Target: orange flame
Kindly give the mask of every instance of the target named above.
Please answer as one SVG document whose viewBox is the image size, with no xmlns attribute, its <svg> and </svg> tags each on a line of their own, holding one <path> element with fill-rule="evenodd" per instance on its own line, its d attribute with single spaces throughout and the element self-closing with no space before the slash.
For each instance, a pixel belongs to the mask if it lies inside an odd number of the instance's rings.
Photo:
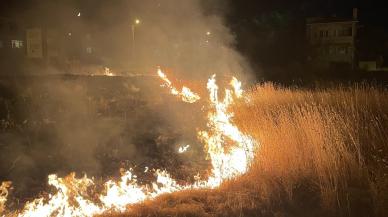
<svg viewBox="0 0 388 217">
<path fill-rule="evenodd" d="M 55 174 L 48 177 L 48 183 L 56 189 L 56 194 L 50 194 L 48 198 L 38 198 L 26 204 L 23 210 L 16 212 L 18 217 L 37 216 L 61 216 L 65 217 L 76 216 L 91 216 L 103 213 L 110 210 L 121 212 L 125 211 L 128 205 L 152 199 L 162 194 L 190 189 L 209 188 L 216 188 L 225 180 L 233 178 L 246 172 L 254 156 L 254 149 L 257 147 L 258 143 L 248 136 L 241 133 L 231 120 L 234 115 L 227 110 L 233 103 L 235 98 L 242 97 L 241 83 L 234 76 L 230 84 L 234 89 L 225 89 L 225 97 L 221 102 L 218 97 L 218 87 L 216 83 L 215 74 L 208 80 L 207 87 L 209 94 L 209 111 L 207 115 L 207 130 L 199 131 L 198 136 L 205 144 L 205 150 L 210 158 L 212 166 L 211 176 L 206 180 L 201 180 L 199 176 L 194 177 L 197 181 L 192 184 L 187 184 L 183 185 L 179 184 L 171 177 L 167 171 L 161 170 L 155 170 L 156 181 L 148 185 L 139 185 L 135 175 L 133 175 L 132 170 L 124 171 L 119 181 L 109 180 L 104 184 L 104 191 L 98 194 L 98 198 L 91 198 L 88 194 L 88 189 L 95 186 L 93 179 L 86 176 L 80 179 L 76 178 L 74 173 L 64 178 L 59 178 Z M 201 99 L 198 94 L 192 92 L 189 88 L 183 87 L 181 91 L 177 90 L 163 72 L 159 69 L 158 74 L 172 94 L 180 97 L 183 102 L 194 103 Z M 8 193 L 7 188 L 10 186 L 2 185 L 0 188 L 0 208 L 3 206 L 7 198 Z M 234 143 L 227 148 L 225 147 L 226 139 Z M 148 166 L 145 171 L 148 171 Z"/>
<path fill-rule="evenodd" d="M 9 194 L 8 190 L 11 186 L 11 182 L 7 182 L 9 181 L 5 182 L 2 182 L 0 186 L 0 214 L 4 212 L 5 210 L 5 204 L 7 200 L 8 194 Z"/>
<path fill-rule="evenodd" d="M 180 96 L 183 102 L 194 103 L 200 99 L 200 96 L 197 94 L 193 92 L 188 88 L 184 86 L 183 86 L 181 91 L 177 90 L 172 84 L 171 82 L 167 77 L 165 73 L 163 73 L 161 69 L 158 69 L 158 75 L 165 83 L 164 85 L 168 88 L 170 89 L 171 94 L 175 95 L 176 96 Z"/>
</svg>

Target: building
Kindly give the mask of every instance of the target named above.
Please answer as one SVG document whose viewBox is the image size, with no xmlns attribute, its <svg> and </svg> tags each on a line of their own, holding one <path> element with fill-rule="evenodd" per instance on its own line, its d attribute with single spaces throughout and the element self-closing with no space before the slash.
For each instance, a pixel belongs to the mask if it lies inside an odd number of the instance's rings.
<svg viewBox="0 0 388 217">
<path fill-rule="evenodd" d="M 52 25 L 48 25 L 43 22 L 32 22 L 20 20 L 13 18 L 0 17 L 0 68 L 2 68 L 0 75 L 12 75 L 22 73 L 31 73 L 27 70 L 31 68 L 34 74 L 37 71 L 42 71 L 47 68 L 49 69 L 56 68 L 64 72 L 75 70 L 71 67 L 76 63 L 86 65 L 94 64 L 98 62 L 95 53 L 95 43 L 91 34 L 85 33 L 83 29 L 76 31 L 71 31 L 65 28 L 59 28 Z"/>
<path fill-rule="evenodd" d="M 17 60 L 25 55 L 25 37 L 23 27 L 19 25 L 17 21 L 4 17 L 0 17 L 0 58 L 2 61 Z M 16 62 L 11 64 L 17 64 Z"/>
<path fill-rule="evenodd" d="M 308 42 L 308 60 L 311 61 L 314 66 L 321 68 L 328 68 L 347 67 L 354 68 L 356 64 L 356 39 L 357 35 L 358 13 L 356 7 L 353 11 L 353 18 L 342 18 L 334 16 L 330 17 L 315 17 L 307 19 L 306 28 L 306 35 Z"/>
</svg>

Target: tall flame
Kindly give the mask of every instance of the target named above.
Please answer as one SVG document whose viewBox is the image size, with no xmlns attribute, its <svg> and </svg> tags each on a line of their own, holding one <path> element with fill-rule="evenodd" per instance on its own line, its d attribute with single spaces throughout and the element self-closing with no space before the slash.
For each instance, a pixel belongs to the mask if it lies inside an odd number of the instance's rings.
<svg viewBox="0 0 388 217">
<path fill-rule="evenodd" d="M 202 180 L 198 177 L 195 177 L 196 183 L 180 185 L 171 177 L 167 171 L 157 170 L 155 172 L 156 180 L 149 185 L 139 185 L 135 176 L 131 170 L 123 171 L 119 181 L 109 180 L 104 184 L 104 191 L 98 194 L 98 197 L 91 196 L 88 189 L 96 187 L 93 178 L 89 178 L 85 176 L 81 178 L 76 178 L 74 172 L 63 179 L 54 174 L 48 177 L 48 183 L 56 189 L 56 193 L 48 195 L 48 198 L 38 198 L 26 204 L 23 210 L 10 214 L 21 217 L 34 216 L 61 216 L 65 217 L 76 216 L 91 216 L 103 213 L 110 210 L 121 212 L 125 211 L 128 205 L 152 199 L 162 194 L 190 189 L 209 188 L 216 188 L 224 181 L 235 177 L 246 172 L 254 156 L 254 150 L 258 144 L 250 137 L 241 133 L 237 127 L 232 123 L 231 119 L 233 115 L 228 109 L 233 103 L 235 98 L 242 97 L 241 83 L 234 76 L 230 83 L 233 89 L 225 89 L 225 97 L 221 102 L 219 99 L 218 87 L 216 83 L 215 74 L 208 80 L 207 87 L 209 94 L 209 111 L 207 115 L 207 124 L 208 130 L 198 131 L 198 138 L 205 143 L 205 150 L 209 157 L 212 165 L 212 169 L 210 177 L 206 180 Z M 193 92 L 188 87 L 183 87 L 181 91 L 177 90 L 163 72 L 159 69 L 158 74 L 172 94 L 180 97 L 183 102 L 194 103 L 200 99 L 199 95 Z M 9 186 L 0 186 L 0 208 L 2 208 L 7 198 L 8 193 L 7 189 Z"/>
<path fill-rule="evenodd" d="M 207 86 L 210 96 L 210 105 L 211 109 L 208 115 L 208 121 L 207 125 L 209 129 L 208 131 L 200 131 L 198 135 L 206 145 L 208 154 L 209 154 L 213 167 L 212 171 L 213 175 L 209 180 L 213 185 L 218 186 L 223 180 L 232 178 L 246 172 L 254 154 L 255 142 L 252 138 L 241 133 L 237 127 L 231 123 L 231 119 L 234 115 L 228 111 L 229 106 L 233 103 L 233 93 L 238 98 L 242 96 L 241 85 L 234 85 L 234 91 L 225 88 L 225 96 L 222 102 L 218 98 L 218 88 L 214 74 L 208 81 Z M 231 139 L 234 143 L 227 152 L 225 146 L 226 142 L 225 139 Z M 237 79 L 233 78 L 232 83 L 235 79 L 238 83 Z"/>
</svg>

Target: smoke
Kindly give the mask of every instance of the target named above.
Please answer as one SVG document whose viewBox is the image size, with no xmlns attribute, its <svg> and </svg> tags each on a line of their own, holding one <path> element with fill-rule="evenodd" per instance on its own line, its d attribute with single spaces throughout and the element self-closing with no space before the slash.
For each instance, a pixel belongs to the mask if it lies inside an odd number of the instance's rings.
<svg viewBox="0 0 388 217">
<path fill-rule="evenodd" d="M 187 78 L 201 79 L 212 74 L 235 75 L 248 79 L 252 78 L 249 65 L 241 55 L 234 49 L 235 43 L 235 37 L 225 23 L 224 15 L 228 10 L 228 5 L 225 1 L 215 0 L 189 0 L 185 1 L 173 0 L 121 0 L 109 1 L 71 0 L 65 1 L 29 0 L 17 5 L 9 0 L 7 10 L 3 10 L 7 21 L 15 27 L 10 34 L 19 35 L 22 40 L 27 40 L 24 29 L 37 28 L 42 30 L 44 55 L 43 60 L 35 59 L 20 59 L 18 64 L 12 63 L 13 67 L 24 74 L 29 73 L 42 74 L 42 71 L 52 73 L 52 69 L 56 68 L 55 73 L 79 73 L 96 74 L 99 68 L 108 67 L 120 73 L 126 72 L 147 73 L 154 72 L 156 65 L 171 69 L 174 73 L 179 74 Z M 4 60 L 3 65 L 8 62 Z"/>
<path fill-rule="evenodd" d="M 201 105 L 185 105 L 177 102 L 176 98 L 164 96 L 158 81 L 151 77 L 79 77 L 47 76 L 47 74 L 77 74 L 81 73 L 94 74 L 105 67 L 111 68 L 114 72 L 126 75 L 130 73 L 155 74 L 157 66 L 167 69 L 174 77 L 199 83 L 205 87 L 205 80 L 213 74 L 225 76 L 233 75 L 246 80 L 251 79 L 249 66 L 243 57 L 234 49 L 235 38 L 225 24 L 223 14 L 228 6 L 222 1 L 178 0 L 110 1 L 31 1 L 22 8 L 18 8 L 11 14 L 25 20 L 24 26 L 54 29 L 58 35 L 59 56 L 55 59 L 35 60 L 26 60 L 19 69 L 26 76 L 4 81 L 0 86 L 11 93 L 2 92 L 0 105 L 1 109 L 2 129 L 0 136 L 0 179 L 10 179 L 16 183 L 17 189 L 34 191 L 28 188 L 36 182 L 41 183 L 47 173 L 59 173 L 63 175 L 71 171 L 83 172 L 94 175 L 109 175 L 118 169 L 125 162 L 130 162 L 134 165 L 151 167 L 156 166 L 166 167 L 177 164 L 170 156 L 178 144 L 190 144 L 191 150 L 199 155 L 201 150 L 201 145 L 192 144 L 196 139 L 196 130 L 200 127 L 205 127 Z M 167 161 L 152 163 L 157 155 L 166 155 Z M 84 53 L 87 47 L 92 47 L 92 53 Z M 28 73 L 39 74 L 46 76 L 29 76 Z M 192 158 L 203 160 L 192 154 Z"/>
<path fill-rule="evenodd" d="M 212 74 L 226 74 L 241 75 L 250 71 L 246 63 L 239 53 L 234 50 L 234 37 L 226 26 L 222 17 L 219 13 L 214 13 L 210 10 L 203 10 L 210 8 L 216 1 L 204 1 L 194 0 L 186 1 L 168 0 L 166 1 L 135 1 L 133 9 L 141 21 L 139 25 L 135 26 L 135 37 L 133 62 L 142 66 L 149 66 L 158 65 L 171 68 L 174 73 L 178 73 L 183 77 L 187 78 L 202 79 Z M 216 3 L 222 3 L 220 0 Z"/>
</svg>

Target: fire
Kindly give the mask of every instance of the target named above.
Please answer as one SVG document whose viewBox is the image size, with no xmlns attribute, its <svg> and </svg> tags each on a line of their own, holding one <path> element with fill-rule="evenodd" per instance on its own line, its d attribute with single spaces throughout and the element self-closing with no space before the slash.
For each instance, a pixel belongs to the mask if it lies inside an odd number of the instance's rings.
<svg viewBox="0 0 388 217">
<path fill-rule="evenodd" d="M 189 149 L 190 145 L 186 145 L 184 146 L 180 146 L 178 150 L 178 153 L 183 153 L 187 151 Z"/>
<path fill-rule="evenodd" d="M 99 212 L 100 208 L 91 201 L 86 198 L 87 193 L 87 189 L 94 184 L 92 179 L 90 179 L 85 176 L 80 179 L 75 178 L 75 174 L 73 173 L 64 178 L 58 178 L 56 174 L 49 175 L 48 180 L 48 184 L 52 186 L 57 190 L 55 194 L 50 194 L 47 201 L 42 197 L 35 200 L 26 204 L 23 211 L 17 215 L 20 217 L 39 216 L 50 216 L 54 215 L 59 216 L 91 216 Z"/>
<path fill-rule="evenodd" d="M 206 144 L 207 152 L 211 160 L 213 168 L 213 176 L 211 180 L 215 186 L 220 185 L 223 180 L 232 178 L 246 172 L 253 157 L 256 143 L 252 138 L 241 133 L 237 127 L 231 123 L 231 119 L 234 115 L 228 111 L 229 106 L 233 103 L 233 95 L 238 98 L 242 97 L 241 84 L 234 77 L 231 83 L 234 82 L 234 91 L 225 88 L 225 96 L 222 102 L 218 97 L 218 88 L 214 74 L 208 81 L 207 86 L 210 96 L 210 105 L 211 109 L 208 115 L 208 121 L 207 125 L 210 130 L 206 131 L 201 131 L 198 133 L 199 137 Z M 231 139 L 234 143 L 233 147 L 229 147 L 229 151 L 225 151 L 225 139 Z"/>
<path fill-rule="evenodd" d="M 91 192 L 91 189 L 95 189 L 97 185 L 92 178 L 85 176 L 81 178 L 76 178 L 74 172 L 63 179 L 54 174 L 48 177 L 48 183 L 57 190 L 47 198 L 41 197 L 27 203 L 22 210 L 9 214 L 21 217 L 34 216 L 61 216 L 65 217 L 76 216 L 91 216 L 101 214 L 107 211 L 115 211 L 122 212 L 126 210 L 129 205 L 152 199 L 162 194 L 190 189 L 209 188 L 216 188 L 224 181 L 245 173 L 248 169 L 254 156 L 254 149 L 259 145 L 252 138 L 240 132 L 238 128 L 232 123 L 233 114 L 228 109 L 235 99 L 242 97 L 241 83 L 234 76 L 230 84 L 233 89 L 225 89 L 225 95 L 223 101 L 219 99 L 218 87 L 216 83 L 215 74 L 208 80 L 207 87 L 209 94 L 209 101 L 207 119 L 207 130 L 198 131 L 198 137 L 205 145 L 205 150 L 212 164 L 211 176 L 207 180 L 203 180 L 198 176 L 194 177 L 197 181 L 192 184 L 178 184 L 165 170 L 153 170 L 157 180 L 148 185 L 139 185 L 137 179 L 132 170 L 123 171 L 119 181 L 109 180 L 103 184 L 103 192 Z M 165 83 L 165 87 L 169 88 L 172 94 L 178 96 L 185 102 L 194 103 L 201 99 L 198 94 L 194 93 L 188 87 L 183 87 L 181 91 L 177 90 L 163 72 L 159 69 L 158 74 Z M 3 183 L 0 188 L 0 215 L 7 198 L 9 184 Z M 179 153 L 186 152 L 190 145 L 179 147 Z M 148 166 L 144 172 L 148 172 Z"/>
<path fill-rule="evenodd" d="M 241 83 L 237 78 L 234 77 L 233 76 L 231 81 L 230 84 L 233 88 L 234 90 L 234 94 L 237 96 L 235 97 L 241 98 L 243 94 L 243 90 L 241 88 L 242 84 Z"/>
<path fill-rule="evenodd" d="M 110 71 L 110 68 L 106 67 L 104 67 L 104 75 L 107 76 L 115 76 L 115 74 Z"/>
<path fill-rule="evenodd" d="M 200 96 L 197 94 L 193 92 L 188 88 L 184 86 L 183 86 L 181 91 L 180 91 L 173 86 L 171 82 L 167 77 L 165 73 L 163 73 L 161 69 L 158 69 L 158 76 L 165 82 L 164 85 L 165 86 L 170 89 L 171 94 L 175 95 L 176 96 L 180 96 L 182 100 L 183 101 L 189 103 L 194 103 L 200 100 Z"/>
<path fill-rule="evenodd" d="M 5 204 L 7 200 L 8 194 L 8 190 L 11 186 L 11 182 L 2 182 L 0 186 L 0 214 L 4 212 L 5 208 Z"/>
</svg>

